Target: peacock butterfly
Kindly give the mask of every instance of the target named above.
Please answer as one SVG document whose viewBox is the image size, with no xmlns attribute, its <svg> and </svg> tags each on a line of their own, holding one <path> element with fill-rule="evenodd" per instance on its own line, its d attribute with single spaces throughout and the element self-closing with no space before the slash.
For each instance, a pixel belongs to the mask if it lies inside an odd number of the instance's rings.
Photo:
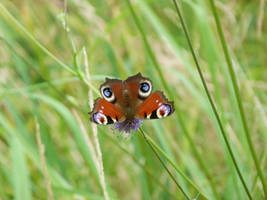
<svg viewBox="0 0 267 200">
<path fill-rule="evenodd" d="M 100 92 L 103 98 L 96 98 L 94 105 L 93 110 L 89 113 L 91 116 L 90 120 L 97 124 L 105 125 L 114 123 L 116 128 L 123 132 L 129 132 L 132 130 L 137 130 L 139 127 L 141 122 L 146 119 L 157 119 L 169 116 L 174 112 L 174 107 L 173 102 L 168 101 L 168 100 L 161 91 L 156 91 L 152 93 L 152 83 L 150 79 L 142 76 L 140 72 L 138 74 L 129 77 L 125 80 L 113 79 L 106 78 L 106 81 L 100 87 Z"/>
</svg>

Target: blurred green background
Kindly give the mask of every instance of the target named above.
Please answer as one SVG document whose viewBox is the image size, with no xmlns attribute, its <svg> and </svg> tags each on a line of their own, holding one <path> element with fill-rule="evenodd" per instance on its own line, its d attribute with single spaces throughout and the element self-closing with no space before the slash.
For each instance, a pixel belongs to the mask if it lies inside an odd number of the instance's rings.
<svg viewBox="0 0 267 200">
<path fill-rule="evenodd" d="M 98 133 L 92 131 L 92 126 L 87 113 L 91 110 L 88 104 L 88 90 L 93 91 L 94 99 L 99 96 L 97 90 L 106 77 L 124 79 L 139 72 L 153 81 L 153 87 L 157 90 L 162 90 L 170 100 L 174 100 L 177 112 L 167 119 L 145 121 L 142 127 L 159 148 L 166 153 L 162 158 L 185 192 L 192 199 L 248 199 L 248 195 L 237 174 L 224 139 L 202 85 L 186 38 L 172 1 L 152 0 L 119 1 L 115 0 L 51 0 L 0 0 L 0 195 L 0 199 L 156 199 L 182 199 L 186 198 L 170 178 L 139 132 L 134 133 L 129 139 L 117 136 L 111 126 L 98 126 Z M 246 0 L 240 1 L 214 0 L 239 87 L 249 133 L 264 179 L 267 185 L 267 93 L 266 20 L 264 0 Z M 262 199 L 267 198 L 256 168 L 244 129 L 233 86 L 228 70 L 209 0 L 184 0 L 178 2 L 188 29 L 192 44 L 209 90 L 214 101 L 227 137 L 249 192 L 253 199 Z M 45 148 L 45 154 L 40 154 L 41 146 L 37 141 L 38 131 L 41 136 L 41 142 Z M 88 80 L 86 62 L 88 63 L 91 82 Z M 141 27 L 136 26 L 136 20 L 133 10 L 139 20 Z"/>
</svg>

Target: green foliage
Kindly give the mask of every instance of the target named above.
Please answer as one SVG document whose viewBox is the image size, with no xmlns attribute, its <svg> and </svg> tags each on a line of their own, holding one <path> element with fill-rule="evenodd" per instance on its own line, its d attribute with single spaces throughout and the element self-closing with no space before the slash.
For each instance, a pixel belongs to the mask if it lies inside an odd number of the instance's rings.
<svg viewBox="0 0 267 200">
<path fill-rule="evenodd" d="M 0 1 L 0 107 L 0 199 L 48 199 L 46 180 L 50 178 L 55 199 L 104 199 L 102 177 L 98 161 L 94 157 L 96 149 L 90 149 L 83 131 L 85 129 L 91 143 L 95 146 L 95 140 L 89 120 L 88 89 L 92 90 L 95 98 L 99 95 L 98 88 L 106 76 L 123 79 L 140 71 L 152 79 L 154 88 L 163 91 L 169 99 L 174 100 L 176 111 L 174 115 L 165 119 L 156 121 L 146 121 L 142 124 L 148 140 L 157 151 L 185 194 L 176 185 L 139 132 L 134 133 L 130 139 L 121 139 L 115 135 L 111 127 L 98 126 L 98 137 L 102 154 L 106 190 L 110 199 L 184 199 L 186 195 L 193 199 L 245 199 L 250 195 L 255 199 L 265 199 L 267 173 L 267 122 L 267 91 L 266 84 L 267 78 L 265 49 L 266 29 L 264 22 L 264 5 L 263 1 L 215 1 L 216 8 L 208 1 L 178 1 L 193 49 L 196 54 L 194 58 L 172 0 L 168 1 L 151 0 L 123 1 L 105 1 L 101 0 L 85 1 L 70 0 L 65 2 L 59 1 Z M 44 156 L 48 170 L 48 177 L 45 175 L 40 152 L 36 139 L 36 119 L 40 126 L 41 139 L 45 147 Z M 87 80 L 85 60 L 88 60 L 91 81 Z M 207 97 L 207 91 L 214 103 L 218 118 Z M 199 64 L 204 83 L 200 78 L 195 63 Z M 74 115 L 76 111 L 82 122 Z M 208 86 L 204 91 L 203 83 Z M 218 16 L 214 19 L 214 10 Z M 217 124 L 220 119 L 221 127 Z M 235 157 L 236 165 L 232 162 Z M 240 177 L 244 179 L 242 184 Z"/>
</svg>

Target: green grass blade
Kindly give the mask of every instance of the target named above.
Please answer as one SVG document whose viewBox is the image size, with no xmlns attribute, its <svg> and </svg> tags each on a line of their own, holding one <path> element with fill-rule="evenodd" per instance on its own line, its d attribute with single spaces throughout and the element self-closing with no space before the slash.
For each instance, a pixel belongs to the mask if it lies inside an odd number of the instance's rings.
<svg viewBox="0 0 267 200">
<path fill-rule="evenodd" d="M 151 194 L 150 192 L 148 182 L 149 184 L 149 177 L 148 177 L 145 169 L 142 169 L 139 176 L 140 176 L 139 180 L 142 193 L 142 198 L 145 199 L 152 199 Z M 135 137 L 133 142 L 134 142 L 136 148 L 134 150 L 135 157 L 141 157 L 145 152 L 142 150 L 141 145 L 141 140 L 137 140 L 141 138 L 139 138 Z"/>
<path fill-rule="evenodd" d="M 173 96 L 171 91 L 170 90 L 166 81 L 159 65 L 153 52 L 145 35 L 145 33 L 143 29 L 133 8 L 132 5 L 129 0 L 126 0 L 126 2 L 130 10 L 135 22 L 137 27 L 140 32 L 141 35 L 146 49 L 153 64 L 157 71 L 164 88 L 166 89 L 168 95 Z"/>
<path fill-rule="evenodd" d="M 174 198 L 177 199 L 177 197 L 168 190 L 170 189 L 165 186 L 167 185 L 162 184 L 158 178 L 157 175 L 153 174 L 153 172 L 142 163 L 139 161 L 137 157 L 136 157 L 118 142 L 119 141 L 113 138 L 113 137 L 109 135 L 105 132 L 101 131 L 101 133 L 105 134 L 106 137 L 116 146 L 122 151 L 128 155 L 126 156 L 130 156 L 138 166 L 145 170 L 148 175 L 154 180 L 155 180 L 160 187 L 166 192 Z"/>
<path fill-rule="evenodd" d="M 5 131 L 6 135 L 7 133 L 6 137 L 12 136 L 13 137 L 17 137 L 19 141 L 22 145 L 25 153 L 29 156 L 35 165 L 41 170 L 42 170 L 39 157 L 37 148 L 31 144 L 26 136 L 20 132 L 19 132 L 13 127 L 11 125 L 5 116 L 0 112 L 0 123 Z M 71 189 L 72 187 L 69 183 L 69 182 L 64 179 L 61 174 L 60 174 L 55 170 L 51 168 L 49 168 L 49 170 L 51 174 L 53 179 L 52 178 L 53 183 L 59 186 L 67 189 Z"/>
<path fill-rule="evenodd" d="M 73 74 L 75 74 L 75 72 L 68 66 L 61 61 L 49 51 L 34 38 L 18 21 L 18 20 L 15 19 L 3 5 L 4 4 L 0 3 L 0 14 L 8 21 L 15 26 L 15 28 L 19 30 L 20 31 L 36 45 L 46 54 L 48 55 L 54 60 L 61 66 Z"/>
<path fill-rule="evenodd" d="M 249 132 L 246 118 L 244 110 L 242 101 L 240 95 L 236 76 L 233 67 L 232 63 L 228 49 L 224 36 L 221 26 L 220 20 L 218 16 L 216 7 L 214 1 L 215 0 L 210 0 L 211 8 L 213 15 L 215 19 L 216 25 L 223 50 L 227 64 L 231 79 L 234 90 L 235 97 L 238 104 L 238 108 L 241 116 L 242 123 L 245 133 L 246 137 L 252 157 L 257 170 L 257 172 L 261 181 L 261 182 L 265 196 L 266 199 L 267 197 L 267 189 L 264 176 L 261 169 L 252 141 L 251 136 Z"/>
<path fill-rule="evenodd" d="M 144 133 L 147 139 L 154 148 L 170 163 L 176 171 L 177 172 L 199 193 L 203 198 L 208 199 L 201 191 L 187 176 L 177 167 L 175 163 L 161 148 L 155 143 L 151 137 Z"/>
<path fill-rule="evenodd" d="M 10 138 L 10 146 L 12 161 L 12 176 L 14 191 L 14 199 L 17 200 L 30 200 L 31 198 L 31 186 L 29 174 L 25 156 L 22 145 L 19 141 L 15 136 L 11 137 Z"/>
<path fill-rule="evenodd" d="M 14 26 L 14 28 L 19 30 L 20 31 L 29 39 L 39 48 L 47 55 L 52 58 L 52 59 L 62 67 L 71 73 L 75 75 L 79 75 L 73 69 L 65 64 L 55 56 L 47 49 L 40 43 L 36 40 L 32 34 L 25 29 L 23 25 L 19 23 L 19 21 L 14 18 L 10 13 L 3 5 L 4 4 L 0 3 L 0 15 L 4 16 L 2 17 L 4 18 Z M 97 94 L 99 93 L 97 89 L 82 76 L 81 75 L 80 79 Z"/>
<path fill-rule="evenodd" d="M 168 169 L 166 165 L 165 165 L 163 161 L 160 157 L 156 151 L 153 147 L 152 145 L 147 138 L 144 132 L 140 127 L 139 130 L 143 136 L 147 143 L 148 143 L 152 150 L 155 154 L 158 159 L 161 163 L 162 165 L 165 169 L 171 178 L 175 183 L 176 185 L 183 194 L 186 199 L 190 200 L 190 197 L 186 194 L 184 190 L 176 180 L 174 176 L 172 174 Z"/>
<path fill-rule="evenodd" d="M 68 109 L 64 105 L 52 98 L 44 95 L 32 94 L 28 95 L 33 99 L 37 99 L 42 101 L 50 106 L 59 112 L 64 119 L 65 119 L 67 124 L 73 132 L 75 138 L 77 143 L 77 147 L 79 148 L 88 166 L 91 170 L 93 175 L 96 180 L 100 180 L 97 172 L 96 165 L 93 160 L 90 152 L 86 144 L 82 134 L 80 128 L 76 122 L 75 118 L 74 117 Z"/>
<path fill-rule="evenodd" d="M 236 169 L 240 179 L 247 194 L 250 199 L 252 199 L 252 198 L 247 186 L 242 174 L 238 166 L 236 159 L 234 155 L 231 147 L 227 137 L 222 123 L 214 103 L 210 94 L 206 83 L 200 67 L 196 56 L 193 48 L 191 42 L 186 26 L 176 0 L 173 0 L 174 5 L 179 18 L 182 24 L 183 29 L 191 52 L 198 71 L 202 83 L 211 106 L 214 113 L 219 126 L 224 139 L 231 157 Z"/>
</svg>

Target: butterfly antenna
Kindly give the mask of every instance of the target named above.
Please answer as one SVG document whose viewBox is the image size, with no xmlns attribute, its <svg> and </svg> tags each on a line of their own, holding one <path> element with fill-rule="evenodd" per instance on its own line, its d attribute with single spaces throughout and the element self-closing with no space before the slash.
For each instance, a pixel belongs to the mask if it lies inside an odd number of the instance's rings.
<svg viewBox="0 0 267 200">
<path fill-rule="evenodd" d="M 152 145 L 147 138 L 144 132 L 141 127 L 139 129 L 143 136 L 145 140 L 148 144 L 154 153 L 165 169 L 168 173 L 171 178 L 175 183 L 176 185 L 184 195 L 186 198 L 186 199 L 190 200 L 190 199 L 183 189 L 176 180 L 175 178 L 169 170 L 159 155 Z"/>
</svg>

